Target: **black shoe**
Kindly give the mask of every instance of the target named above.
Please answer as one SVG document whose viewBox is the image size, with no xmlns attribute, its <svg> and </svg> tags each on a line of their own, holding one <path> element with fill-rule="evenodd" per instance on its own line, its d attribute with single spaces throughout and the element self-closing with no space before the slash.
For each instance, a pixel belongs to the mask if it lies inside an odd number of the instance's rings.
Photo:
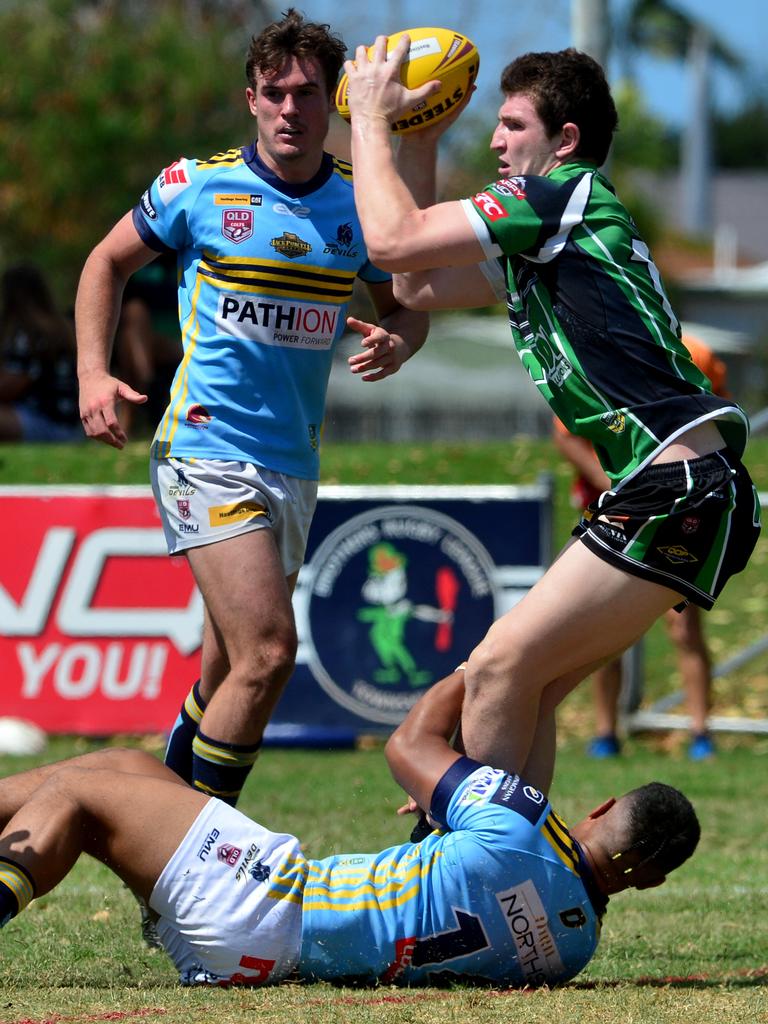
<svg viewBox="0 0 768 1024">
<path fill-rule="evenodd" d="M 428 822 L 425 812 L 421 812 L 418 820 L 416 824 L 413 828 L 410 835 L 410 841 L 415 844 L 420 842 L 435 831 L 434 827 Z"/>
<path fill-rule="evenodd" d="M 141 930 L 141 934 L 144 945 L 149 949 L 164 949 L 156 927 L 156 917 L 146 903 L 141 899 L 137 899 L 140 912 Z"/>
</svg>

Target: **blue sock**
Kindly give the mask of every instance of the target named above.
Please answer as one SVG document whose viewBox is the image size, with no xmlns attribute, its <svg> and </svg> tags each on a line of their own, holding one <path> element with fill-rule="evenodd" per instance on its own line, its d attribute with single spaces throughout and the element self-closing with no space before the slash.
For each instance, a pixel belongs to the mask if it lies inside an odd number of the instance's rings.
<svg viewBox="0 0 768 1024">
<path fill-rule="evenodd" d="M 0 929 L 24 909 L 35 896 L 35 885 L 29 873 L 20 865 L 4 858 L 0 857 Z"/>
<path fill-rule="evenodd" d="M 239 745 L 213 739 L 203 734 L 199 729 L 192 745 L 193 776 L 192 783 L 194 787 L 231 805 L 235 805 L 251 769 L 259 754 L 261 743 L 253 745 Z"/>
<path fill-rule="evenodd" d="M 164 759 L 165 764 L 185 781 L 192 784 L 193 774 L 193 764 L 192 745 L 207 704 L 200 695 L 200 680 L 197 679 L 181 708 L 180 713 L 169 736 Z"/>
</svg>

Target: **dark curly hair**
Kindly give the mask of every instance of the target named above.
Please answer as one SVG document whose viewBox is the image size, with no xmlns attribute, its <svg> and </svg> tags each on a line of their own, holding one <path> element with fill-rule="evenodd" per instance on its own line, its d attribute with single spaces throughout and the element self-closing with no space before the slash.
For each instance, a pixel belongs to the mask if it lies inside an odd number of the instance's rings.
<svg viewBox="0 0 768 1024">
<path fill-rule="evenodd" d="M 256 72 L 269 75 L 278 72 L 290 57 L 313 58 L 317 60 L 323 72 L 327 91 L 329 96 L 335 88 L 346 55 L 346 45 L 340 37 L 332 33 L 329 25 L 306 21 L 301 13 L 292 7 L 284 12 L 282 20 L 271 23 L 256 36 L 252 37 L 246 60 L 246 76 L 250 86 L 256 90 Z"/>
<path fill-rule="evenodd" d="M 506 66 L 501 74 L 500 87 L 504 95 L 523 94 L 530 98 L 549 137 L 554 136 L 569 121 L 580 128 L 580 142 L 575 155 L 602 164 L 607 157 L 613 135 L 618 126 L 618 116 L 607 80 L 600 64 L 588 55 L 573 48 L 555 52 L 535 52 L 522 55 Z"/>
<path fill-rule="evenodd" d="M 691 856 L 697 846 L 700 836 L 700 826 L 694 809 L 689 800 L 680 791 L 669 785 L 657 782 L 652 782 L 629 792 L 624 798 L 627 802 L 627 836 L 628 848 L 623 852 L 638 851 L 642 857 L 641 866 L 653 865 L 664 875 L 675 869 Z"/>
</svg>

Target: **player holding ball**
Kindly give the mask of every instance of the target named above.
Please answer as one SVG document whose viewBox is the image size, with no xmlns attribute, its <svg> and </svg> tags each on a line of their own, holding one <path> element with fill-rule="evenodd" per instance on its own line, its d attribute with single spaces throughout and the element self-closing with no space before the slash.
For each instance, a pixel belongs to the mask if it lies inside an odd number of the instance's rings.
<svg viewBox="0 0 768 1024">
<path fill-rule="evenodd" d="M 387 58 L 386 37 L 377 38 L 370 56 L 362 46 L 347 64 L 356 203 L 371 260 L 395 274 L 395 294 L 404 305 L 420 310 L 491 305 L 506 296 L 514 344 L 532 381 L 569 431 L 591 440 L 611 484 L 584 512 L 567 547 L 522 601 L 494 623 L 468 660 L 462 733 L 468 756 L 505 768 L 525 763 L 533 750 L 554 743 L 554 708 L 584 677 L 633 643 L 665 611 L 691 602 L 708 610 L 730 577 L 745 567 L 760 532 L 759 501 L 741 458 L 749 435 L 746 413 L 732 400 L 716 396 L 681 342 L 680 327 L 647 246 L 600 167 L 605 160 L 619 119 L 601 66 L 576 49 L 526 54 L 512 61 L 501 74 L 502 101 L 490 145 L 498 160 L 498 180 L 463 201 L 435 204 L 434 183 L 437 140 L 451 118 L 404 137 L 394 160 L 390 127 L 405 110 L 437 93 L 437 81 L 409 90 L 400 82 L 400 64 L 410 44 L 406 35 Z"/>
</svg>

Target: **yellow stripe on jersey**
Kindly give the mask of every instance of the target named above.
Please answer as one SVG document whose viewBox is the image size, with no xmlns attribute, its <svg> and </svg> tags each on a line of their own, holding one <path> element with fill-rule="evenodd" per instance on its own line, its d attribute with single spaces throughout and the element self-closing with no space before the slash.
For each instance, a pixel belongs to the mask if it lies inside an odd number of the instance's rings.
<svg viewBox="0 0 768 1024">
<path fill-rule="evenodd" d="M 170 397 L 169 404 L 157 434 L 159 446 L 166 442 L 169 452 L 177 429 L 188 391 L 189 365 L 196 346 L 198 336 L 200 332 L 200 325 L 196 315 L 202 281 L 198 278 L 192 296 L 190 313 L 182 327 L 182 339 L 184 346 L 184 353 Z"/>
<path fill-rule="evenodd" d="M 298 904 L 302 903 L 309 865 L 305 858 L 300 854 L 287 858 L 284 864 L 272 872 L 267 896 L 275 900 L 285 901 Z"/>
<path fill-rule="evenodd" d="M 443 854 L 439 850 L 425 863 L 417 861 L 405 874 L 392 871 L 391 864 L 380 866 L 372 872 L 367 864 L 357 882 L 350 876 L 348 886 L 341 887 L 336 873 L 332 870 L 317 878 L 318 869 L 312 864 L 304 891 L 304 908 L 310 910 L 331 910 L 341 912 L 350 912 L 372 908 L 389 909 L 403 905 L 416 897 L 420 888 L 420 882 L 432 871 L 435 861 Z M 388 871 L 390 876 L 387 880 L 377 876 L 386 875 Z"/>
<path fill-rule="evenodd" d="M 565 824 L 554 812 L 550 811 L 542 827 L 542 834 L 558 857 L 568 869 L 578 875 L 577 865 L 579 861 L 574 842 L 569 833 Z"/>
<path fill-rule="evenodd" d="M 207 169 L 225 166 L 231 167 L 244 162 L 242 154 L 242 150 L 238 147 L 216 154 L 205 160 L 199 160 L 195 161 L 195 166 L 199 169 Z"/>
<path fill-rule="evenodd" d="M 240 258 L 219 258 L 204 253 L 197 270 L 212 287 L 243 291 L 260 291 L 281 297 L 320 301 L 347 302 L 351 298 L 356 272 L 309 265 L 293 266 L 283 262 L 264 259 Z"/>
<path fill-rule="evenodd" d="M 352 164 L 339 158 L 334 156 L 333 159 L 333 166 L 334 172 L 339 174 L 344 180 L 351 182 L 353 177 L 352 172 Z"/>
</svg>

